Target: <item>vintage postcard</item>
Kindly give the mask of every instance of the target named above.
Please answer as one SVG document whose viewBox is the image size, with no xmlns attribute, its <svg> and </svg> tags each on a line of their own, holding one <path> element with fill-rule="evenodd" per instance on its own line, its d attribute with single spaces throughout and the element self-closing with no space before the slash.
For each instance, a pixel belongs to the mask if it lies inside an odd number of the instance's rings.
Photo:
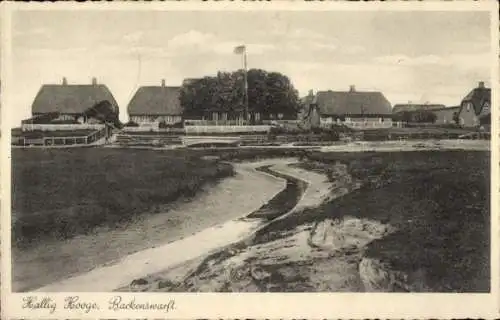
<svg viewBox="0 0 500 320">
<path fill-rule="evenodd" d="M 494 1 L 470 2 L 386 3 L 296 2 L 190 2 L 122 3 L 3 4 L 1 14 L 1 91 L 2 319 L 170 319 L 295 318 L 309 319 L 410 318 L 499 318 L 498 115 L 498 4 Z"/>
</svg>

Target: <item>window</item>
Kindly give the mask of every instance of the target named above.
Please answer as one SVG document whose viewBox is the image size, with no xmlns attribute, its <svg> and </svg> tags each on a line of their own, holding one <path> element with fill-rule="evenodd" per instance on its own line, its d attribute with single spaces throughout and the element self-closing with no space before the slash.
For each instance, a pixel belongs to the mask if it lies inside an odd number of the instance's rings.
<svg viewBox="0 0 500 320">
<path fill-rule="evenodd" d="M 486 102 L 483 104 L 482 113 L 486 113 L 490 112 L 490 106 L 488 102 Z"/>
</svg>

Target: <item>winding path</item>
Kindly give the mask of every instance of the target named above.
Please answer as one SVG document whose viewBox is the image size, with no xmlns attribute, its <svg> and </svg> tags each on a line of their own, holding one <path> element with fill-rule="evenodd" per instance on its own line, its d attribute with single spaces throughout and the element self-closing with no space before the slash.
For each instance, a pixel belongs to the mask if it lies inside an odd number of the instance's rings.
<svg viewBox="0 0 500 320">
<path fill-rule="evenodd" d="M 64 280 L 59 280 L 35 290 L 39 292 L 109 292 L 127 284 L 132 280 L 150 274 L 155 273 L 170 267 L 204 255 L 232 243 L 236 242 L 256 230 L 263 222 L 259 219 L 239 219 L 257 210 L 272 199 L 286 187 L 286 180 L 259 171 L 255 168 L 262 166 L 265 162 L 235 164 L 235 168 L 238 173 L 236 177 L 227 179 L 222 183 L 212 189 L 199 199 L 184 204 L 175 210 L 189 212 L 192 217 L 206 218 L 224 211 L 227 217 L 224 223 L 206 228 L 185 238 L 181 238 L 169 243 L 139 251 L 128 255 L 114 262 Z M 270 164 L 290 162 L 282 159 L 278 162 L 274 160 Z"/>
</svg>

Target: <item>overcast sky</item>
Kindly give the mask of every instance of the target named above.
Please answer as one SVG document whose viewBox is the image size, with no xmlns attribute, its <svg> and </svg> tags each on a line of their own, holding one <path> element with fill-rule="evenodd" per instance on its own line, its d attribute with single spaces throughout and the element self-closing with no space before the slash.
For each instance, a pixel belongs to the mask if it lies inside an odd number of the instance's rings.
<svg viewBox="0 0 500 320">
<path fill-rule="evenodd" d="M 110 88 L 121 109 L 121 119 L 127 119 L 126 106 L 138 86 L 160 84 L 163 78 L 168 85 L 179 86 L 184 78 L 215 74 L 219 70 L 231 71 L 241 67 L 241 58 L 233 54 L 234 45 L 247 44 L 249 67 L 281 72 L 289 76 L 302 96 L 310 90 L 347 90 L 352 83 L 359 90 L 378 90 L 383 92 L 392 104 L 411 101 L 456 105 L 482 79 L 489 85 L 490 42 L 489 17 L 486 12 L 239 12 L 196 11 L 192 12 L 133 12 L 129 11 L 81 12 L 18 11 L 14 13 L 12 20 L 12 107 L 18 109 L 17 120 L 29 116 L 32 101 L 43 83 L 60 83 L 63 76 L 72 84 L 90 83 L 93 76 Z"/>
</svg>

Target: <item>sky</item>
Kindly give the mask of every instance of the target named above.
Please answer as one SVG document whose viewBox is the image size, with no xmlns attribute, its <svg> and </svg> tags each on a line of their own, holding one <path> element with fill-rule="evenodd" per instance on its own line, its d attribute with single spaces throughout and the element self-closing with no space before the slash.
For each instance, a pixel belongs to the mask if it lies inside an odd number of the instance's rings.
<svg viewBox="0 0 500 320">
<path fill-rule="evenodd" d="M 12 107 L 18 110 L 13 120 L 17 122 L 30 116 L 32 102 L 42 84 L 59 84 L 65 76 L 69 84 L 90 84 L 93 77 L 110 88 L 120 108 L 120 119 L 127 120 L 126 107 L 137 88 L 143 85 L 160 85 L 163 78 L 167 85 L 179 86 L 184 78 L 200 77 L 241 68 L 242 58 L 232 52 L 235 46 L 245 43 L 248 54 L 248 67 L 280 72 L 288 76 L 302 97 L 310 90 L 348 90 L 350 85 L 355 85 L 358 91 L 381 91 L 391 103 L 424 102 L 458 105 L 463 97 L 481 80 L 490 85 L 490 20 L 487 12 L 447 12 L 429 11 L 411 12 L 365 11 L 361 12 L 337 11 L 308 12 L 304 11 L 109 11 L 17 11 L 12 16 L 11 67 L 12 81 L 9 86 Z"/>
</svg>

